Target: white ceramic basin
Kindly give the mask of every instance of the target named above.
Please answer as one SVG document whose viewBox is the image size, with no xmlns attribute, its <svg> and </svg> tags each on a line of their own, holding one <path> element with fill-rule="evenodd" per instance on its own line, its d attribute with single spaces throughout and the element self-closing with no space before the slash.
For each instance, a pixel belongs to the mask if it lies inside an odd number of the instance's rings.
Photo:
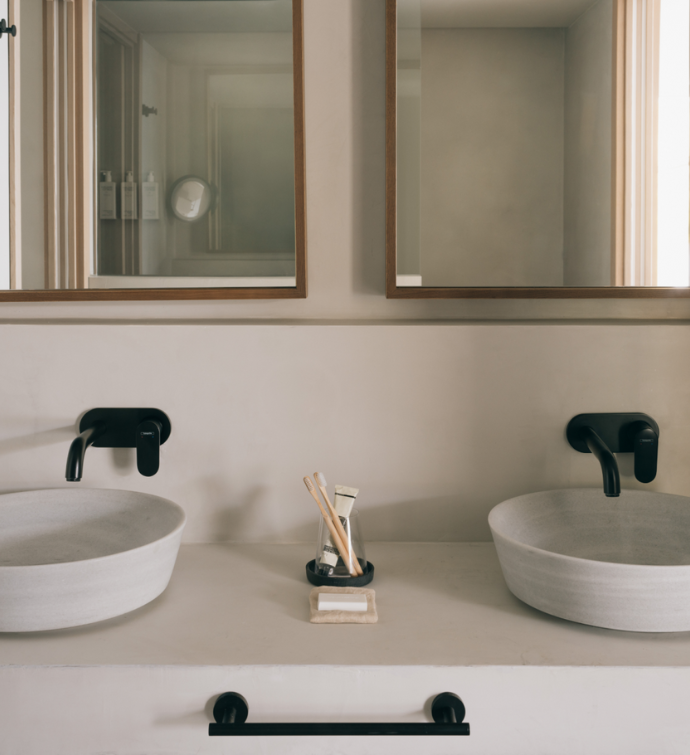
<svg viewBox="0 0 690 755">
<path fill-rule="evenodd" d="M 175 562 L 185 521 L 184 511 L 176 504 L 160 497 L 127 491 L 66 488 L 0 495 L 0 631 L 13 632 L 47 630 L 83 625 L 120 615 L 150 602 L 166 589 Z"/>
<path fill-rule="evenodd" d="M 529 494 L 505 501 L 491 511 L 489 521 L 504 577 L 511 592 L 526 603 L 547 613 L 573 621 L 605 628 L 646 632 L 674 632 L 690 630 L 690 498 L 652 492 L 622 491 L 620 498 L 606 498 L 601 489 L 570 489 Z"/>
</svg>

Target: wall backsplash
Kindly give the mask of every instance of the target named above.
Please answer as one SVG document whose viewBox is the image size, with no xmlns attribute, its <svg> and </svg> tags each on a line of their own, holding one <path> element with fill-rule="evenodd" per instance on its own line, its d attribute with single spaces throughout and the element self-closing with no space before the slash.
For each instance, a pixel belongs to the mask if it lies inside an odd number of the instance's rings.
<svg viewBox="0 0 690 755">
<path fill-rule="evenodd" d="M 82 485 L 141 490 L 173 498 L 190 516 L 185 541 L 307 541 L 315 538 L 318 517 L 300 478 L 321 469 L 330 482 L 357 486 L 368 540 L 488 540 L 487 511 L 503 499 L 533 490 L 602 484 L 596 459 L 572 451 L 565 439 L 566 422 L 578 412 L 643 411 L 656 418 L 661 428 L 659 471 L 653 489 L 690 495 L 690 330 L 686 324 L 462 323 L 460 319 L 659 317 L 688 318 L 690 301 L 393 301 L 384 299 L 384 0 L 305 0 L 309 298 L 301 301 L 158 302 L 0 305 L 0 492 L 63 485 L 67 451 L 80 413 L 98 406 L 156 406 L 170 415 L 174 432 L 162 450 L 161 471 L 150 480 L 137 475 L 132 450 L 88 449 Z M 22 0 L 25 129 L 23 139 L 24 243 L 42 244 L 42 217 L 35 198 L 41 196 L 41 58 L 33 53 L 41 43 L 41 0 Z M 629 460 L 621 461 L 622 487 L 637 487 Z"/>
<path fill-rule="evenodd" d="M 0 491 L 63 486 L 67 453 L 80 413 L 98 406 L 155 406 L 172 418 L 172 436 L 162 448 L 160 473 L 145 479 L 136 472 L 133 450 L 88 449 L 82 486 L 135 489 L 171 498 L 185 507 L 189 518 L 185 541 L 308 541 L 315 537 L 319 515 L 301 480 L 304 475 L 323 470 L 329 482 L 360 487 L 358 502 L 368 540 L 439 541 L 489 540 L 487 513 L 499 501 L 529 491 L 602 484 L 596 458 L 572 451 L 565 438 L 566 423 L 577 412 L 641 410 L 655 418 L 661 427 L 658 477 L 649 487 L 666 492 L 690 495 L 690 383 L 690 330 L 679 325 L 281 325 L 55 325 L 0 325 Z M 629 458 L 621 457 L 622 487 L 638 487 Z"/>
</svg>

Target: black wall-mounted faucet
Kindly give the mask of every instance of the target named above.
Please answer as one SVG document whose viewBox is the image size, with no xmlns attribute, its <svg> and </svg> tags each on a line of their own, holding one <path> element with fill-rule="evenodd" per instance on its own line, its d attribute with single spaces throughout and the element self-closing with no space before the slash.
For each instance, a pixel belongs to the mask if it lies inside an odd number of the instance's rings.
<svg viewBox="0 0 690 755">
<path fill-rule="evenodd" d="M 566 436 L 571 446 L 582 453 L 593 453 L 601 464 L 605 494 L 610 497 L 620 496 L 620 480 L 617 462 L 614 453 L 634 453 L 634 471 L 637 481 L 648 483 L 655 479 L 657 467 L 659 428 L 656 422 L 646 414 L 638 413 L 601 413 L 599 414 L 581 414 L 571 419 L 567 427 Z"/>
<path fill-rule="evenodd" d="M 81 481 L 86 450 L 103 432 L 104 428 L 103 423 L 97 423 L 81 432 L 72 442 L 68 454 L 66 469 L 66 481 Z"/>
<path fill-rule="evenodd" d="M 80 434 L 72 443 L 69 450 L 66 469 L 66 480 L 74 483 L 82 479 L 85 452 L 89 445 L 96 447 L 127 448 L 137 448 L 137 470 L 144 476 L 154 476 L 160 467 L 160 446 L 170 437 L 171 423 L 166 414 L 158 409 L 94 409 L 84 414 L 79 425 Z"/>
<path fill-rule="evenodd" d="M 590 452 L 594 454 L 600 463 L 603 477 L 603 486 L 604 492 L 607 497 L 618 497 L 620 494 L 620 478 L 617 460 L 609 448 L 595 431 L 590 427 L 586 427 L 581 430 L 580 436 Z"/>
<path fill-rule="evenodd" d="M 161 439 L 163 431 L 162 423 L 158 419 L 148 418 L 138 424 L 136 431 L 136 444 L 137 466 L 139 472 L 144 476 L 152 476 L 156 474 L 160 465 L 160 446 L 163 441 Z"/>
</svg>

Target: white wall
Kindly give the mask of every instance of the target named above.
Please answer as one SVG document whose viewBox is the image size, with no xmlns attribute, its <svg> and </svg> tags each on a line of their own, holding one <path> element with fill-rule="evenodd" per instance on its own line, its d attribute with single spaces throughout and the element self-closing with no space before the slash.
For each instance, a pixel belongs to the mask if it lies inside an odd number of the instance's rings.
<svg viewBox="0 0 690 755">
<path fill-rule="evenodd" d="M 613 9 L 612 0 L 599 0 L 566 31 L 565 78 L 565 212 L 564 235 L 564 285 L 569 286 L 611 286 L 612 132 L 612 115 Z"/>
<path fill-rule="evenodd" d="M 563 274 L 564 31 L 560 29 L 426 29 L 422 30 L 421 201 L 421 269 L 423 284 L 429 286 L 562 286 Z"/>
</svg>

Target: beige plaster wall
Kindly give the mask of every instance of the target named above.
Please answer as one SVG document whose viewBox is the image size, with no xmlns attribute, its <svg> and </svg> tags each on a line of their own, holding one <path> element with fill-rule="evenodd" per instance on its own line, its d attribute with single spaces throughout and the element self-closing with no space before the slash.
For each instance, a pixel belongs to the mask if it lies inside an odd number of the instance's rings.
<svg viewBox="0 0 690 755">
<path fill-rule="evenodd" d="M 662 318 L 687 319 L 690 314 L 690 300 L 639 301 L 579 300 L 548 301 L 502 300 L 394 301 L 385 299 L 384 258 L 384 174 L 385 81 L 384 0 L 305 0 L 305 30 L 308 239 L 308 299 L 297 301 L 143 302 L 0 304 L 0 321 L 194 321 L 281 320 L 394 321 L 555 319 L 574 318 L 597 320 L 619 317 L 640 320 Z M 41 56 L 36 54 L 41 44 L 41 0 L 22 0 L 23 39 L 33 40 L 23 44 L 23 111 L 25 118 L 22 147 L 24 222 L 24 244 L 42 246 L 42 143 L 40 131 L 42 119 Z"/>
<path fill-rule="evenodd" d="M 422 31 L 421 209 L 422 281 L 427 286 L 561 286 L 563 281 L 563 169 L 564 31 L 560 29 L 431 29 Z"/>
<path fill-rule="evenodd" d="M 565 80 L 565 212 L 564 235 L 564 284 L 568 286 L 611 286 L 612 124 L 612 76 L 613 0 L 599 0 L 566 31 Z"/>
<path fill-rule="evenodd" d="M 97 406 L 155 406 L 169 413 L 173 433 L 162 449 L 161 472 L 149 479 L 137 474 L 133 450 L 88 449 L 82 486 L 133 489 L 169 497 L 181 504 L 189 516 L 185 541 L 308 541 L 315 537 L 319 514 L 301 479 L 304 475 L 323 470 L 331 486 L 337 483 L 361 488 L 358 504 L 369 540 L 430 541 L 488 540 L 487 512 L 503 499 L 531 491 L 577 486 L 601 486 L 601 471 L 595 457 L 572 450 L 564 437 L 568 419 L 580 412 L 642 410 L 656 419 L 661 429 L 658 477 L 648 488 L 690 495 L 690 329 L 677 325 L 508 325 L 450 324 L 272 325 L 226 324 L 173 325 L 0 325 L 0 492 L 63 485 L 67 453 L 79 414 Z M 642 488 L 633 478 L 630 457 L 620 459 L 623 487 Z"/>
</svg>

